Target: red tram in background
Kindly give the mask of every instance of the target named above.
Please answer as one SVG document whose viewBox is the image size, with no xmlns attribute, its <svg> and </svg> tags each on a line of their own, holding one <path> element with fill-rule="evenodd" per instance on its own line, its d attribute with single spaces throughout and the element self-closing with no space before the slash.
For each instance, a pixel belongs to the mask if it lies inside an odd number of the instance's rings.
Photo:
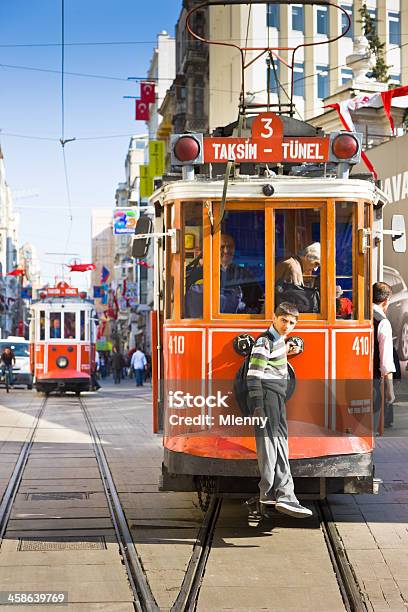
<svg viewBox="0 0 408 612">
<path fill-rule="evenodd" d="M 33 302 L 31 309 L 30 336 L 30 350 L 31 368 L 36 389 L 47 394 L 54 391 L 62 392 L 69 391 L 75 392 L 78 396 L 82 391 L 89 391 L 92 386 L 91 377 L 95 367 L 95 339 L 94 308 L 93 301 L 87 298 L 86 292 L 81 292 L 64 282 L 59 282 L 56 287 L 49 288 L 40 293 L 40 299 Z"/>
</svg>

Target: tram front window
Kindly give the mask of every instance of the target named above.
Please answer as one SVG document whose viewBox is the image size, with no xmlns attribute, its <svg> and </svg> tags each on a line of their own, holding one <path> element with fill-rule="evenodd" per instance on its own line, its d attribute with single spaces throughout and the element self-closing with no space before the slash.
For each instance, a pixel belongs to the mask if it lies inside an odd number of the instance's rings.
<svg viewBox="0 0 408 612">
<path fill-rule="evenodd" d="M 45 311 L 40 311 L 39 314 L 39 337 L 40 341 L 43 340 L 45 340 Z"/>
<path fill-rule="evenodd" d="M 275 307 L 282 302 L 289 302 L 295 304 L 301 313 L 320 313 L 320 273 L 321 255 L 320 210 L 312 208 L 302 209 L 296 209 L 275 210 Z"/>
<path fill-rule="evenodd" d="M 220 240 L 220 290 L 219 309 L 220 313 L 237 314 L 260 314 L 264 307 L 265 279 L 265 222 L 264 211 L 230 211 L 225 212 Z"/>
<path fill-rule="evenodd" d="M 354 244 L 353 240 L 355 221 L 354 222 L 355 210 L 355 204 L 351 202 L 337 202 L 336 205 L 336 304 L 336 319 L 356 319 L 356 314 L 353 277 L 353 260 Z"/>
<path fill-rule="evenodd" d="M 61 339 L 61 313 L 55 312 L 54 313 L 50 313 L 50 338 L 53 339 Z"/>
<path fill-rule="evenodd" d="M 64 338 L 67 339 L 74 339 L 76 336 L 76 324 L 75 320 L 76 314 L 73 312 L 65 312 L 64 315 Z"/>
<path fill-rule="evenodd" d="M 85 311 L 80 310 L 80 340 L 83 341 L 85 340 Z"/>
<path fill-rule="evenodd" d="M 184 318 L 203 318 L 203 291 L 204 287 L 203 274 L 203 206 L 202 202 L 192 202 L 183 204 L 184 251 Z"/>
</svg>

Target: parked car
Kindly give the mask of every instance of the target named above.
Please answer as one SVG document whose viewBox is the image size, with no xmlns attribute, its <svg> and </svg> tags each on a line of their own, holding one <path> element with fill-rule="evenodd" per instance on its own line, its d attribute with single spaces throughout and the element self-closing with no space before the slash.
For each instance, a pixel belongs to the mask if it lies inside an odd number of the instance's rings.
<svg viewBox="0 0 408 612">
<path fill-rule="evenodd" d="M 0 339 L 0 355 L 6 347 L 10 347 L 14 352 L 16 359 L 16 363 L 13 367 L 13 378 L 14 384 L 19 385 L 19 384 L 26 385 L 30 391 L 33 387 L 33 379 L 30 366 L 29 346 L 29 342 L 22 337 L 14 336 L 10 336 L 6 339 Z"/>
<path fill-rule="evenodd" d="M 390 285 L 392 290 L 392 294 L 387 313 L 387 316 L 391 323 L 393 335 L 394 346 L 401 361 L 408 361 L 408 291 L 407 286 L 398 270 L 384 265 L 384 281 Z"/>
</svg>

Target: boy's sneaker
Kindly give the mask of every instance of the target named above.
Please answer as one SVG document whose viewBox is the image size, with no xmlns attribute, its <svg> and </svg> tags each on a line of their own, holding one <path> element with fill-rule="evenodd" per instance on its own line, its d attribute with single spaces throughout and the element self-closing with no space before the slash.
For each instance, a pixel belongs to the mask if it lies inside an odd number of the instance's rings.
<svg viewBox="0 0 408 612">
<path fill-rule="evenodd" d="M 295 518 L 305 518 L 313 516 L 313 512 L 309 509 L 303 506 L 298 502 L 277 501 L 275 507 L 277 511 Z"/>
<path fill-rule="evenodd" d="M 274 505 L 276 504 L 276 500 L 274 499 L 264 497 L 260 497 L 260 500 L 259 500 L 261 504 L 270 505 Z"/>
</svg>

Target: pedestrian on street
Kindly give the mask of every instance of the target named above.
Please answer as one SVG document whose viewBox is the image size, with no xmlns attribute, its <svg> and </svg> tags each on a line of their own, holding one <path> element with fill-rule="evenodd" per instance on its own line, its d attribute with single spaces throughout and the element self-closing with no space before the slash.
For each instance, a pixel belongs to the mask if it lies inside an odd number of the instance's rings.
<svg viewBox="0 0 408 612">
<path fill-rule="evenodd" d="M 131 363 L 131 368 L 135 371 L 136 386 L 139 387 L 143 386 L 143 379 L 144 371 L 146 367 L 147 363 L 146 357 L 143 351 L 138 347 L 132 356 Z"/>
<path fill-rule="evenodd" d="M 373 284 L 373 312 L 374 320 L 373 383 L 373 429 L 374 435 L 379 435 L 379 427 L 380 417 L 383 401 L 382 391 L 384 382 L 384 427 L 392 426 L 392 414 L 393 410 L 392 405 L 395 400 L 393 384 L 393 374 L 396 370 L 394 362 L 392 330 L 390 322 L 387 318 L 386 315 L 392 293 L 391 287 L 386 283 L 382 282 L 378 282 Z"/>
<path fill-rule="evenodd" d="M 106 353 L 102 352 L 100 354 L 99 366 L 101 377 L 102 379 L 106 378 L 107 374 L 107 364 Z"/>
<path fill-rule="evenodd" d="M 129 378 L 132 378 L 134 373 L 134 371 L 131 365 L 131 361 L 132 357 L 136 350 L 136 348 L 133 348 L 129 350 L 128 355 L 128 364 L 129 362 L 128 374 Z"/>
<path fill-rule="evenodd" d="M 123 364 L 123 359 L 122 355 L 115 345 L 112 350 L 111 361 L 112 371 L 115 384 L 120 384 L 121 380 L 121 375 Z"/>
<path fill-rule="evenodd" d="M 295 495 L 293 480 L 290 469 L 288 447 L 288 433 L 285 402 L 288 376 L 287 355 L 295 355 L 301 351 L 300 347 L 285 341 L 288 334 L 294 330 L 299 316 L 299 311 L 292 303 L 283 302 L 276 308 L 272 323 L 267 332 L 258 338 L 252 349 L 247 375 L 248 403 L 253 415 L 267 418 L 265 429 L 255 426 L 255 432 L 258 464 L 261 477 L 259 484 L 261 504 L 272 505 L 280 512 L 296 518 L 304 518 L 312 516 L 312 511 L 302 506 Z"/>
</svg>

